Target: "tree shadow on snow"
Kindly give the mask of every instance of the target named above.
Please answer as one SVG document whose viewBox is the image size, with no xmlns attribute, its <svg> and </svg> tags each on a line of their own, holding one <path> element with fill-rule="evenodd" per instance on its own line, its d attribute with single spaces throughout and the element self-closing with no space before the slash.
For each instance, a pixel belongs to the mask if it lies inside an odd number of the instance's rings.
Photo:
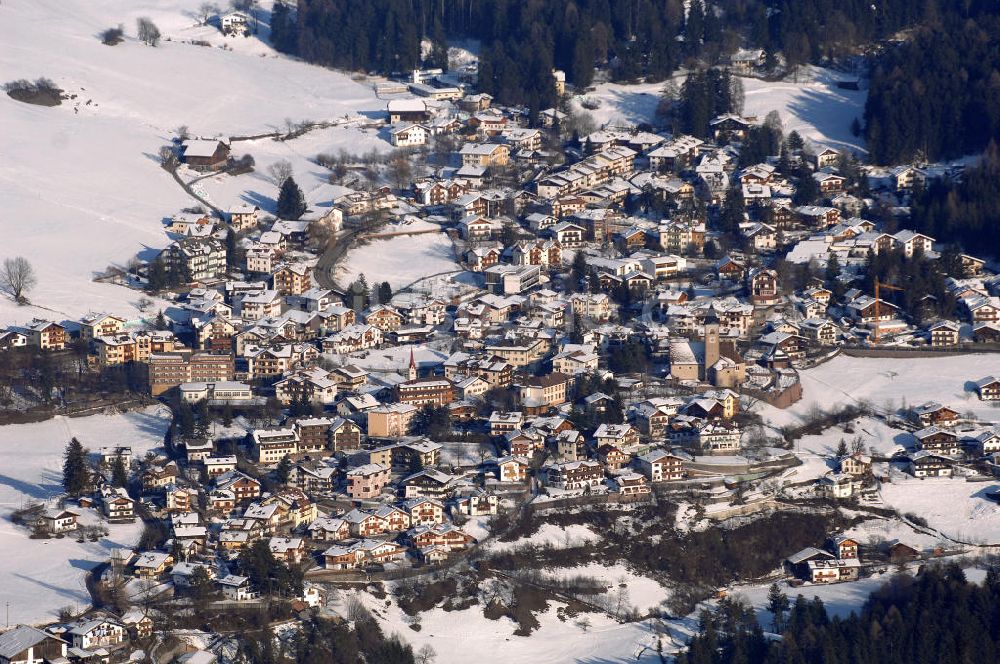
<svg viewBox="0 0 1000 664">
<path fill-rule="evenodd" d="M 240 199 L 247 203 L 258 207 L 271 213 L 274 213 L 276 209 L 276 199 L 264 195 L 257 192 L 252 191 L 241 194 Z"/>
<path fill-rule="evenodd" d="M 24 495 L 34 500 L 47 500 L 59 494 L 63 490 L 60 483 L 48 484 L 36 484 L 27 482 L 5 475 L 0 474 L 0 486 L 7 486 Z"/>
</svg>

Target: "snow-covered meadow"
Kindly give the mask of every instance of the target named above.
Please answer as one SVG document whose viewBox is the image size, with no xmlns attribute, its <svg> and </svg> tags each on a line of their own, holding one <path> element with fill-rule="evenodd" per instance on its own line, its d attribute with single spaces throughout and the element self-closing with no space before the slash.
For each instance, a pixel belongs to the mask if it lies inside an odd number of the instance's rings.
<svg viewBox="0 0 1000 664">
<path fill-rule="evenodd" d="M 78 543 L 72 534 L 62 539 L 29 539 L 29 530 L 12 524 L 9 514 L 32 500 L 52 504 L 61 492 L 62 455 L 68 441 L 74 436 L 91 451 L 106 446 L 131 445 L 134 455 L 141 456 L 162 444 L 163 436 L 170 421 L 169 409 L 160 405 L 144 410 L 114 415 L 96 415 L 80 418 L 57 417 L 40 423 L 0 426 L 0 561 L 0 605 L 9 602 L 11 623 L 35 623 L 54 620 L 60 608 L 68 606 L 81 609 L 89 605 L 90 598 L 84 582 L 87 571 L 108 559 L 113 548 L 133 546 L 141 533 L 142 523 L 109 525 L 110 535 L 97 542 Z M 74 509 L 85 523 L 97 522 L 97 515 L 91 510 Z"/>
<path fill-rule="evenodd" d="M 376 239 L 352 248 L 338 266 L 338 283 L 347 284 L 364 274 L 369 284 L 387 281 L 395 289 L 409 285 L 429 275 L 460 270 L 450 239 L 444 233 L 425 233 L 416 235 L 403 235 L 385 239 Z"/>
<path fill-rule="evenodd" d="M 893 482 L 881 484 L 881 495 L 886 505 L 904 513 L 912 513 L 926 520 L 928 526 L 938 531 L 946 537 L 962 543 L 975 544 L 1000 545 L 1000 505 L 986 498 L 985 493 L 996 489 L 996 483 L 968 482 L 961 478 L 929 478 L 917 479 L 907 476 L 900 478 L 894 477 Z"/>
<path fill-rule="evenodd" d="M 193 135 L 208 137 L 258 134 L 282 128 L 287 120 L 341 121 L 345 116 L 371 118 L 385 107 L 368 84 L 352 81 L 347 75 L 278 56 L 259 38 L 223 37 L 215 27 L 199 25 L 196 0 L 9 0 L 0 6 L 0 82 L 48 77 L 73 98 L 51 108 L 22 104 L 0 94 L 0 132 L 5 138 L 4 158 L 0 164 L 0 196 L 5 204 L 0 230 L 5 240 L 0 256 L 23 255 L 35 265 L 40 285 L 30 294 L 37 307 L 17 307 L 6 298 L 0 298 L 0 324 L 22 323 L 37 315 L 60 319 L 103 309 L 133 317 L 140 294 L 118 286 L 94 283 L 91 278 L 110 264 L 124 265 L 136 252 L 147 258 L 167 244 L 161 220 L 194 203 L 157 163 L 157 151 L 185 124 Z M 260 170 L 281 157 L 292 161 L 306 194 L 324 195 L 325 174 L 306 160 L 320 152 L 363 151 L 388 145 L 383 138 L 357 128 L 339 127 L 278 145 L 235 144 L 234 153 L 261 151 Z M 203 182 L 211 200 L 225 207 L 241 201 L 243 189 L 257 190 L 266 199 L 275 187 L 251 175 L 227 182 Z M 165 36 L 157 48 L 145 47 L 134 38 L 136 17 L 149 16 Z M 102 44 L 97 34 L 120 23 L 124 26 L 127 41 L 113 48 Z M 264 36 L 270 2 L 263 2 Z M 209 47 L 190 44 L 192 40 L 210 42 Z"/>
<path fill-rule="evenodd" d="M 800 372 L 804 398 L 787 409 L 779 409 L 764 405 L 760 407 L 759 413 L 774 426 L 781 426 L 798 423 L 815 407 L 831 409 L 865 400 L 870 401 L 876 408 L 890 410 L 918 406 L 929 401 L 936 401 L 963 413 L 970 412 L 985 421 L 997 420 L 1000 411 L 979 399 L 971 389 L 971 382 L 995 371 L 996 356 L 987 353 L 923 358 L 858 358 L 841 355 L 817 367 Z"/>
<path fill-rule="evenodd" d="M 411 630 L 408 617 L 393 603 L 389 605 L 365 592 L 344 590 L 338 593 L 333 602 L 335 607 L 345 608 L 350 598 L 356 597 L 376 616 L 385 632 L 398 634 L 413 646 L 415 651 L 428 644 L 436 651 L 435 664 L 461 664 L 476 660 L 545 664 L 556 662 L 570 662 L 612 664 L 652 664 L 660 661 L 655 651 L 655 637 L 651 621 L 621 624 L 602 613 L 588 613 L 573 617 L 564 615 L 561 603 L 551 602 L 547 610 L 535 615 L 541 626 L 528 637 L 514 635 L 518 624 L 505 617 L 495 621 L 484 618 L 482 607 L 477 605 L 461 611 L 446 611 L 438 607 L 420 614 L 420 631 Z"/>
<path fill-rule="evenodd" d="M 762 118 L 773 110 L 779 112 L 785 133 L 795 130 L 809 143 L 860 152 L 865 152 L 863 140 L 852 135 L 850 129 L 853 118 L 862 116 L 867 93 L 863 90 L 854 91 L 837 88 L 836 81 L 852 77 L 827 69 L 809 66 L 801 68 L 796 76 L 780 81 L 766 81 L 756 78 L 740 77 L 745 93 L 743 114 Z M 655 120 L 655 113 L 665 82 L 634 84 L 601 83 L 592 91 L 574 98 L 571 106 L 576 112 L 588 114 L 597 126 L 614 125 L 634 125 Z M 683 83 L 684 74 L 673 77 L 673 83 L 678 87 Z M 585 100 L 598 104 L 597 108 L 587 109 L 582 105 Z"/>
</svg>

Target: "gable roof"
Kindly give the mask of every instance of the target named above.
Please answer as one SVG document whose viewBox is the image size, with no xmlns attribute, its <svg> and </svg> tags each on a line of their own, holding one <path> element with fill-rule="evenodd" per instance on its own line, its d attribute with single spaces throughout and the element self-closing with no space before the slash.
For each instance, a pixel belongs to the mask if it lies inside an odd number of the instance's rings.
<svg viewBox="0 0 1000 664">
<path fill-rule="evenodd" d="M 48 639 L 54 639 L 58 641 L 63 641 L 53 635 L 33 627 L 21 625 L 0 635 L 0 657 L 11 659 L 28 649 Z"/>
</svg>

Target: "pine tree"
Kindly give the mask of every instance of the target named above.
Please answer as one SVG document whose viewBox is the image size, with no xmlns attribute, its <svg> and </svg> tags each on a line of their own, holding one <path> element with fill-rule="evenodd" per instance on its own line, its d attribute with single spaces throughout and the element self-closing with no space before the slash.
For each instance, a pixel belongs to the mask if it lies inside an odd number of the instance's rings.
<svg viewBox="0 0 1000 664">
<path fill-rule="evenodd" d="M 786 140 L 786 145 L 788 150 L 794 152 L 800 150 L 804 147 L 804 142 L 800 135 L 797 131 L 793 130 L 789 134 Z"/>
<path fill-rule="evenodd" d="M 290 459 L 286 454 L 278 464 L 274 472 L 275 478 L 277 482 L 283 485 L 288 482 L 292 466 Z"/>
<path fill-rule="evenodd" d="M 793 200 L 796 205 L 810 205 L 815 203 L 819 198 L 821 193 L 818 183 L 812 175 L 811 171 L 805 167 L 800 167 L 796 173 L 797 179 L 795 192 L 793 196 Z"/>
<path fill-rule="evenodd" d="M 282 184 L 280 190 L 277 202 L 276 213 L 279 218 L 290 220 L 298 220 L 305 212 L 307 208 L 304 196 L 302 191 L 295 181 L 293 177 L 289 176 Z"/>
<path fill-rule="evenodd" d="M 701 0 L 692 0 L 688 13 L 688 17 L 684 32 L 685 42 L 689 54 L 693 55 L 700 52 L 701 44 L 704 37 L 705 25 L 705 11 L 703 6 Z"/>
<path fill-rule="evenodd" d="M 128 474 L 123 459 L 121 455 L 117 455 L 112 464 L 112 470 L 111 483 L 116 487 L 126 488 L 128 484 Z"/>
<path fill-rule="evenodd" d="M 391 302 L 393 296 L 393 292 L 391 286 L 388 281 L 383 281 L 379 286 L 379 301 L 384 304 L 387 304 Z"/>
<path fill-rule="evenodd" d="M 723 210 L 720 220 L 720 230 L 727 234 L 734 235 L 738 234 L 739 230 L 739 224 L 744 222 L 745 206 L 741 190 L 735 186 L 729 188 L 726 193 Z"/>
<path fill-rule="evenodd" d="M 175 413 L 175 425 L 179 436 L 183 439 L 189 438 L 193 436 L 195 431 L 195 423 L 194 414 L 190 405 L 186 402 L 181 402 L 178 407 Z"/>
<path fill-rule="evenodd" d="M 226 238 L 226 250 L 227 266 L 229 270 L 235 270 L 238 266 L 238 237 L 234 230 L 230 228 L 227 233 Z"/>
<path fill-rule="evenodd" d="M 63 474 L 63 488 L 69 496 L 76 498 L 83 496 L 90 484 L 90 476 L 87 464 L 87 454 L 81 443 L 74 436 L 69 443 L 64 453 Z"/>
<path fill-rule="evenodd" d="M 824 280 L 827 287 L 831 287 L 834 282 L 838 280 L 840 273 L 840 269 L 839 260 L 836 253 L 831 252 L 825 268 Z"/>
<path fill-rule="evenodd" d="M 570 343 L 577 344 L 583 343 L 583 331 L 584 333 L 582 316 L 578 312 L 574 312 L 573 317 L 573 328 L 570 337 Z"/>
<path fill-rule="evenodd" d="M 158 292 L 166 287 L 168 279 L 166 269 L 162 260 L 156 258 L 149 262 L 147 270 L 147 290 L 152 293 Z"/>
<path fill-rule="evenodd" d="M 577 251 L 574 256 L 571 268 L 569 282 L 566 288 L 571 291 L 575 291 L 579 288 L 581 283 L 587 277 L 587 270 L 586 255 L 581 251 Z"/>
<path fill-rule="evenodd" d="M 198 565 L 191 574 L 189 590 L 196 612 L 203 613 L 207 608 L 211 600 L 216 593 L 216 587 L 214 582 L 206 569 L 203 565 Z"/>
<path fill-rule="evenodd" d="M 773 583 L 770 587 L 768 595 L 768 601 L 767 608 L 768 612 L 772 614 L 772 621 L 774 632 L 782 632 L 784 621 L 784 614 L 790 609 L 790 603 L 788 598 L 780 589 L 777 583 Z"/>
</svg>

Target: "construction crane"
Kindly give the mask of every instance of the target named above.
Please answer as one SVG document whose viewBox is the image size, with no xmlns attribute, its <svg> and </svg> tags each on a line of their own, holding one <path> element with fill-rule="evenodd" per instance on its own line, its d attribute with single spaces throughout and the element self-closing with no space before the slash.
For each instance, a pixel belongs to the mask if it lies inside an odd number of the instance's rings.
<svg viewBox="0 0 1000 664">
<path fill-rule="evenodd" d="M 873 333 L 873 340 L 876 345 L 880 340 L 880 327 L 881 323 L 880 314 L 880 289 L 885 288 L 890 290 L 902 292 L 905 289 L 881 282 L 876 277 L 874 284 L 875 310 L 875 321 Z"/>
</svg>

